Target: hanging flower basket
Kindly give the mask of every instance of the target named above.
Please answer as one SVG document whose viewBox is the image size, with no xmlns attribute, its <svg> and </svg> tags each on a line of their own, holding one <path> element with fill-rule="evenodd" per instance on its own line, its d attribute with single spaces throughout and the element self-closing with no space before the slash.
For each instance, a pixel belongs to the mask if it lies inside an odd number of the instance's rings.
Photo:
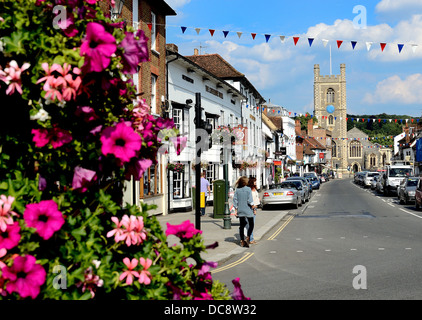
<svg viewBox="0 0 422 320">
<path fill-rule="evenodd" d="M 169 163 L 167 167 L 168 170 L 171 171 L 180 173 L 184 172 L 185 166 L 184 164 L 178 163 Z"/>
</svg>

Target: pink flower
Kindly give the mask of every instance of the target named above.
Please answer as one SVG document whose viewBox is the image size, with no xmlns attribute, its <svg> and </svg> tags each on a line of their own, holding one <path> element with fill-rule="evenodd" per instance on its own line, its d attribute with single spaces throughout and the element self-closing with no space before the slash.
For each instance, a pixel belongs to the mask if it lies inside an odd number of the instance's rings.
<svg viewBox="0 0 422 320">
<path fill-rule="evenodd" d="M 18 216 L 18 214 L 13 211 L 11 211 L 11 206 L 15 199 L 15 198 L 11 196 L 1 195 L 0 198 L 0 231 L 5 233 L 7 226 L 13 224 L 13 217 L 11 216 Z"/>
<path fill-rule="evenodd" d="M 46 272 L 42 266 L 36 263 L 36 258 L 30 254 L 25 256 L 18 256 L 15 258 L 11 267 L 6 266 L 2 268 L 3 277 L 7 280 L 9 280 L 6 285 L 6 289 L 8 293 L 16 292 L 23 298 L 30 297 L 34 300 L 40 292 L 40 287 L 45 283 L 46 277 Z"/>
<path fill-rule="evenodd" d="M 137 152 L 141 149 L 142 142 L 141 141 L 141 136 L 137 133 L 129 126 L 122 122 L 120 122 L 114 127 L 108 127 L 103 131 L 100 139 L 102 143 L 102 147 L 101 150 L 104 155 L 113 154 L 117 158 L 124 162 L 129 162 L 131 158 L 136 156 Z"/>
<path fill-rule="evenodd" d="M 124 215 L 120 222 L 117 217 L 112 217 L 112 221 L 116 224 L 116 228 L 112 230 L 107 233 L 107 237 L 112 237 L 114 234 L 115 242 L 125 241 L 126 245 L 128 246 L 141 244 L 146 238 L 146 230 L 144 229 L 143 216 L 130 216 Z"/>
<path fill-rule="evenodd" d="M 55 127 L 51 128 L 53 129 L 48 130 L 44 128 L 40 129 L 32 129 L 31 132 L 34 135 L 33 140 L 36 146 L 41 148 L 50 143 L 54 149 L 61 147 L 63 145 L 68 143 L 72 141 L 72 136 L 68 131 Z"/>
<path fill-rule="evenodd" d="M 88 123 L 95 120 L 99 119 L 99 118 L 96 114 L 94 109 L 92 107 L 88 106 L 78 106 L 74 114 L 83 118 L 84 122 Z"/>
<path fill-rule="evenodd" d="M 88 289 L 91 295 L 91 299 L 95 297 L 95 293 L 98 287 L 102 287 L 104 283 L 104 282 L 99 276 L 94 274 L 93 271 L 92 267 L 88 267 L 84 272 L 84 281 L 81 281 L 75 284 L 78 288 L 82 286 L 82 292 L 84 292 Z"/>
<path fill-rule="evenodd" d="M 193 224 L 188 220 L 179 225 L 172 225 L 168 223 L 167 224 L 167 228 L 166 232 L 165 232 L 167 236 L 172 235 L 178 236 L 181 240 L 185 239 L 189 239 L 193 237 L 194 235 L 199 234 L 197 233 L 202 234 L 202 231 L 200 230 L 195 229 Z"/>
<path fill-rule="evenodd" d="M 63 99 L 66 101 L 74 100 L 75 99 L 81 83 L 82 81 L 80 77 L 78 75 L 74 80 L 72 76 L 72 75 L 69 74 L 64 77 L 67 83 L 67 87 L 63 89 Z"/>
<path fill-rule="evenodd" d="M 153 164 L 152 160 L 148 159 L 134 159 L 136 160 L 131 159 L 133 160 L 129 163 L 125 177 L 128 180 L 130 180 L 132 175 L 133 176 L 135 180 L 140 180 L 146 170 Z"/>
<path fill-rule="evenodd" d="M 21 94 L 23 93 L 21 86 L 22 84 L 21 80 L 21 76 L 22 72 L 26 70 L 30 67 L 30 63 L 24 63 L 20 68 L 16 62 L 17 61 L 13 60 L 9 62 L 9 67 L 0 72 L 0 80 L 4 81 L 5 83 L 9 85 L 8 89 L 6 90 L 6 94 L 8 95 L 12 95 L 15 91 L 15 90 Z"/>
<path fill-rule="evenodd" d="M 86 37 L 81 46 L 80 50 L 80 54 L 85 57 L 85 61 L 83 67 L 84 71 L 89 72 L 100 72 L 109 66 L 111 59 L 112 54 L 115 53 L 117 47 L 115 39 L 110 33 L 106 32 L 104 28 L 100 23 L 90 22 L 87 26 L 86 33 Z"/>
<path fill-rule="evenodd" d="M 60 230 L 63 225 L 65 221 L 62 214 L 58 209 L 58 206 L 56 202 L 52 200 L 44 200 L 39 203 L 31 204 L 27 204 L 24 214 L 24 219 L 28 227 L 32 227 L 37 229 L 37 233 L 45 240 L 48 240 L 56 231 Z"/>
<path fill-rule="evenodd" d="M 4 257 L 7 253 L 7 250 L 5 248 L 1 248 L 0 251 L 0 258 Z M 0 270 L 1 272 L 2 268 L 6 266 L 6 264 L 1 261 L 0 262 Z M 0 295 L 2 292 L 2 286 L 0 283 Z"/>
<path fill-rule="evenodd" d="M 75 190 L 79 190 L 83 192 L 87 191 L 89 186 L 97 179 L 95 171 L 90 170 L 77 166 L 74 170 L 74 174 L 72 184 L 72 188 Z"/>
<path fill-rule="evenodd" d="M 137 41 L 133 32 L 125 32 L 125 37 L 122 41 L 119 47 L 123 48 L 122 60 L 123 66 L 123 73 L 130 74 L 137 73 L 138 64 L 142 62 L 148 61 L 149 57 L 148 43 L 148 39 L 142 30 L 136 32 L 136 37 L 140 37 Z"/>
<path fill-rule="evenodd" d="M 0 248 L 3 248 L 8 250 L 13 248 L 13 247 L 17 246 L 21 238 L 20 231 L 20 227 L 18 222 L 14 222 L 16 223 L 10 224 L 8 225 L 5 231 L 1 232 L 0 233 Z"/>
<path fill-rule="evenodd" d="M 241 288 L 240 281 L 239 283 L 240 278 L 235 278 L 237 279 L 232 280 L 232 282 L 234 285 L 234 290 L 232 296 L 234 300 L 251 300 L 251 299 L 245 296 L 242 289 Z"/>
<path fill-rule="evenodd" d="M 140 272 L 139 277 L 139 283 L 143 284 L 148 285 L 151 283 L 151 275 L 149 271 L 147 271 L 152 264 L 152 260 L 148 258 L 146 259 L 142 257 L 138 260 L 140 261 L 140 265 L 143 266 L 143 270 Z"/>
<path fill-rule="evenodd" d="M 122 281 L 126 278 L 126 284 L 131 285 L 133 282 L 133 277 L 137 277 L 138 278 L 140 276 L 138 272 L 137 271 L 133 271 L 133 269 L 137 267 L 138 263 L 138 259 L 134 258 L 130 261 L 127 257 L 123 259 L 124 264 L 127 266 L 128 270 L 125 271 L 120 275 L 119 280 Z"/>
</svg>

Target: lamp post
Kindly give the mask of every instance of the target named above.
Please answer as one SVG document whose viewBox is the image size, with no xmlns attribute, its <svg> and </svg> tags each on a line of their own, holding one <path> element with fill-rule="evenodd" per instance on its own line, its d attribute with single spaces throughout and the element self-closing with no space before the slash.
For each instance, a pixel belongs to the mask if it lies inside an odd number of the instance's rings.
<svg viewBox="0 0 422 320">
<path fill-rule="evenodd" d="M 229 185 L 228 165 L 229 161 L 229 152 L 231 149 L 231 141 L 230 143 L 230 149 L 227 145 L 227 143 L 223 146 L 224 158 L 224 163 L 223 167 L 224 169 L 225 189 L 225 207 L 223 220 L 224 224 L 224 229 L 231 229 L 231 219 L 230 215 L 228 199 Z"/>
<path fill-rule="evenodd" d="M 112 6 L 110 10 L 111 14 L 111 17 L 113 20 L 117 18 L 121 15 L 125 1 L 126 0 L 115 0 L 115 4 L 114 9 Z"/>
</svg>

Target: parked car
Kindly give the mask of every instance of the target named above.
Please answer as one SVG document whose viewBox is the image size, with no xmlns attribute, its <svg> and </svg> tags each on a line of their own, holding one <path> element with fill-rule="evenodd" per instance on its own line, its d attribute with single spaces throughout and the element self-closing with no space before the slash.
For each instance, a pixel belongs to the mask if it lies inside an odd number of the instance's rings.
<svg viewBox="0 0 422 320">
<path fill-rule="evenodd" d="M 378 176 L 380 177 L 377 177 L 376 187 L 375 190 L 379 193 L 383 193 L 382 175 Z"/>
<path fill-rule="evenodd" d="M 269 205 L 293 205 L 296 209 L 302 205 L 301 191 L 299 186 L 295 183 L 291 182 L 282 182 L 284 183 L 274 185 L 269 189 L 264 192 L 262 200 L 263 209 Z"/>
<path fill-rule="evenodd" d="M 421 176 L 418 180 L 417 186 L 415 192 L 415 209 L 418 210 L 422 205 L 422 178 Z"/>
<path fill-rule="evenodd" d="M 410 177 L 403 179 L 403 180 L 400 184 L 397 191 L 398 195 L 398 200 L 399 200 L 401 204 L 407 204 L 411 202 L 415 201 L 415 193 L 417 185 L 419 178 L 417 177 Z"/>
<path fill-rule="evenodd" d="M 311 190 L 310 191 L 311 187 L 309 184 L 307 179 L 303 177 L 299 177 L 298 176 L 294 177 L 290 177 L 286 179 L 286 181 L 290 181 L 299 180 L 303 182 L 305 186 L 304 186 L 306 189 L 307 198 L 304 200 L 308 201 L 309 200 L 308 197 L 310 198 Z"/>
<path fill-rule="evenodd" d="M 310 178 L 311 180 L 313 190 L 319 190 L 320 188 L 320 181 L 318 177 L 312 177 Z"/>
<path fill-rule="evenodd" d="M 376 190 L 376 187 L 377 183 L 380 179 L 380 174 L 376 176 L 372 179 L 371 184 L 371 186 L 370 186 L 372 190 Z"/>
<path fill-rule="evenodd" d="M 311 198 L 309 186 L 306 184 L 308 183 L 303 180 L 298 180 L 292 179 L 285 182 L 293 183 L 297 186 L 299 191 L 301 191 L 302 203 L 303 205 L 305 202 L 309 202 L 310 196 Z"/>
<path fill-rule="evenodd" d="M 314 177 L 318 179 L 318 176 L 316 172 L 307 172 L 302 175 L 305 177 L 312 177 L 310 178 Z"/>
<path fill-rule="evenodd" d="M 366 188 L 371 186 L 371 183 L 375 176 L 379 176 L 381 174 L 377 172 L 365 172 L 362 178 L 363 183 L 361 184 Z"/>
<path fill-rule="evenodd" d="M 313 187 L 310 177 L 304 177 L 306 180 L 308 184 L 310 193 L 314 192 L 313 191 Z"/>
<path fill-rule="evenodd" d="M 326 180 L 324 176 L 320 175 L 319 176 L 320 182 L 321 184 L 326 182 Z"/>
</svg>

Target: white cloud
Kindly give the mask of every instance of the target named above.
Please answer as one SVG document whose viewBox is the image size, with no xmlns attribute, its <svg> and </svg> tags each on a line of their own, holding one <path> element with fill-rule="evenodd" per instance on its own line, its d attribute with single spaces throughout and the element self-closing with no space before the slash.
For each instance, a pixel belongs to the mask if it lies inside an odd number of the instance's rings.
<svg viewBox="0 0 422 320">
<path fill-rule="evenodd" d="M 422 74 L 419 73 L 410 75 L 403 80 L 399 76 L 395 75 L 381 81 L 377 84 L 375 92 L 366 94 L 363 100 L 364 103 L 373 104 L 379 104 L 396 103 L 400 105 L 420 104 L 422 101 L 422 90 L 419 89 L 422 87 Z"/>
<path fill-rule="evenodd" d="M 422 10 L 422 2 L 419 0 L 381 0 L 376 6 L 376 11 L 382 13 L 390 13 L 399 11 L 404 10 L 409 10 L 409 14 L 411 12 L 415 13 L 415 10 Z"/>
</svg>

